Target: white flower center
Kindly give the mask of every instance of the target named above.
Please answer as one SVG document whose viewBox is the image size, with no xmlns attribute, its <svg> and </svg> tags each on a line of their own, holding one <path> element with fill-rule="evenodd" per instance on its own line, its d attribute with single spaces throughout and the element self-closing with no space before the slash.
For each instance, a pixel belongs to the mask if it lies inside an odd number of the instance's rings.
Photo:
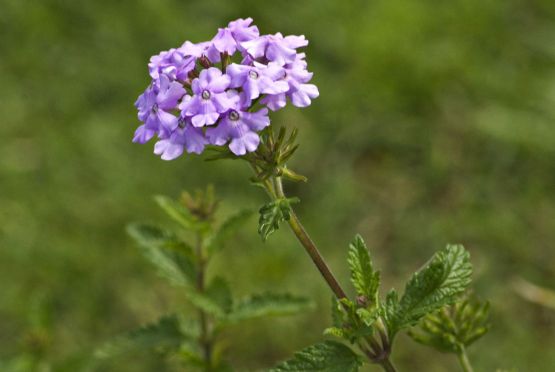
<svg viewBox="0 0 555 372">
<path fill-rule="evenodd" d="M 250 71 L 249 72 L 249 77 L 253 79 L 257 79 L 259 76 L 258 72 L 257 72 L 253 70 L 252 70 Z"/>
<path fill-rule="evenodd" d="M 211 95 L 211 94 L 208 90 L 204 90 L 201 94 L 201 95 L 204 100 L 206 100 L 210 99 Z"/>
<path fill-rule="evenodd" d="M 237 111 L 233 110 L 229 113 L 229 116 L 230 120 L 235 121 L 237 121 L 240 117 L 239 113 Z"/>
</svg>

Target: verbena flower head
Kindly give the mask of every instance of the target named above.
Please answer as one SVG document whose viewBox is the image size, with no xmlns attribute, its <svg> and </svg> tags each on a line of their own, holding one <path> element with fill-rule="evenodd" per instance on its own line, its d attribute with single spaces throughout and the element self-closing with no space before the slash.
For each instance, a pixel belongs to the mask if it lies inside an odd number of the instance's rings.
<svg viewBox="0 0 555 372">
<path fill-rule="evenodd" d="M 309 43 L 304 36 L 261 35 L 250 17 L 230 22 L 227 27 L 219 29 L 213 40 L 197 43 L 186 41 L 180 48 L 173 48 L 152 57 L 148 66 L 152 82 L 136 101 L 139 119 L 142 123 L 135 132 L 133 142 L 145 143 L 154 137 L 158 138 L 153 151 L 164 160 L 171 160 L 181 156 L 184 152 L 201 154 L 207 145 L 226 146 L 237 156 L 256 151 L 260 143 L 260 132 L 270 124 L 268 109 L 275 111 L 285 107 L 288 100 L 296 107 L 307 107 L 319 94 L 317 87 L 309 83 L 313 74 L 308 71 L 304 53 L 297 51 Z"/>
</svg>

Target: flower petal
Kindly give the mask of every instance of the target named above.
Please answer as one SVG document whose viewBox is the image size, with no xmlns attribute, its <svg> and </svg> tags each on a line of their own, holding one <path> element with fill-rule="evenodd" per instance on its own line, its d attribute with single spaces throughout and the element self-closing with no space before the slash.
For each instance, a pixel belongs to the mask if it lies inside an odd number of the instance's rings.
<svg viewBox="0 0 555 372">
<path fill-rule="evenodd" d="M 156 131 L 148 128 L 147 129 L 146 125 L 140 125 L 136 130 L 134 134 L 133 141 L 132 139 L 133 142 L 143 144 L 147 142 L 155 135 Z"/>
<path fill-rule="evenodd" d="M 256 150 L 260 142 L 260 138 L 256 133 L 252 132 L 245 132 L 242 136 L 232 139 L 229 145 L 230 150 L 236 155 L 244 155 L 248 152 L 252 152 Z"/>
<path fill-rule="evenodd" d="M 196 128 L 189 124 L 184 130 L 183 134 L 184 138 L 185 146 L 188 153 L 193 153 L 200 154 L 204 150 L 205 146 L 208 142 L 200 129 Z"/>
<path fill-rule="evenodd" d="M 206 131 L 206 135 L 210 143 L 214 145 L 221 146 L 225 144 L 230 138 L 229 124 L 226 120 L 222 120 L 217 126 L 208 128 Z"/>
</svg>

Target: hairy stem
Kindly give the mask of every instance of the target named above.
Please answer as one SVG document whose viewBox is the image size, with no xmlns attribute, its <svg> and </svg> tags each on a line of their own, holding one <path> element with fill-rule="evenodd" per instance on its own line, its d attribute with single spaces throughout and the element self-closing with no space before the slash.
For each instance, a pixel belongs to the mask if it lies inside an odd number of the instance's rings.
<svg viewBox="0 0 555 372">
<path fill-rule="evenodd" d="M 289 224 L 295 235 L 310 257 L 320 272 L 325 281 L 338 299 L 347 298 L 347 295 L 333 274 L 316 246 L 304 228 L 294 211 L 291 208 Z M 367 336 L 364 340 L 370 346 L 371 351 L 363 346 L 361 348 L 372 362 L 378 364 L 387 372 L 397 372 L 389 359 L 390 347 L 384 332 L 382 335 L 382 346 L 371 336 Z M 286 198 L 283 188 L 282 182 L 280 177 L 272 177 L 272 188 L 268 189 L 268 184 L 266 187 L 269 194 L 275 199 L 282 198 Z"/>
<path fill-rule="evenodd" d="M 396 372 L 396 370 L 395 368 L 389 359 L 390 358 L 385 358 L 380 364 L 381 367 L 387 372 Z"/>
<path fill-rule="evenodd" d="M 203 352 L 203 357 L 205 364 L 205 370 L 208 372 L 211 370 L 212 360 L 212 343 L 213 341 L 210 332 L 210 326 L 208 316 L 202 309 L 199 309 L 198 313 L 201 330 L 200 330 L 199 343 Z M 197 289 L 201 294 L 205 289 L 205 281 L 206 265 L 207 263 L 202 250 L 203 243 L 201 234 L 197 232 L 196 254 L 198 261 L 198 268 L 196 285 Z"/>
<path fill-rule="evenodd" d="M 462 347 L 461 345 L 461 351 L 457 354 L 460 365 L 464 372 L 472 372 L 474 371 L 472 366 L 467 355 L 466 350 L 463 345 Z"/>
<path fill-rule="evenodd" d="M 288 223 L 299 241 L 303 246 L 327 283 L 338 299 L 342 299 L 347 297 L 344 291 L 335 277 L 324 260 L 317 247 L 307 233 L 294 211 L 291 209 L 291 215 Z M 274 177 L 274 186 L 277 198 L 285 198 L 280 177 Z"/>
</svg>

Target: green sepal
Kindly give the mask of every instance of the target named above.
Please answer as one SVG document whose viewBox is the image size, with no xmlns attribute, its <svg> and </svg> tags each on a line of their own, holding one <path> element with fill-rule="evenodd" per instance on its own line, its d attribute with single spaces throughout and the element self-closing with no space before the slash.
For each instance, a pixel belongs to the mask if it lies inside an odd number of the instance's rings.
<svg viewBox="0 0 555 372">
<path fill-rule="evenodd" d="M 295 172 L 290 169 L 285 167 L 281 167 L 280 169 L 279 167 L 279 175 L 289 180 L 296 182 L 307 182 L 308 178 Z"/>
</svg>

